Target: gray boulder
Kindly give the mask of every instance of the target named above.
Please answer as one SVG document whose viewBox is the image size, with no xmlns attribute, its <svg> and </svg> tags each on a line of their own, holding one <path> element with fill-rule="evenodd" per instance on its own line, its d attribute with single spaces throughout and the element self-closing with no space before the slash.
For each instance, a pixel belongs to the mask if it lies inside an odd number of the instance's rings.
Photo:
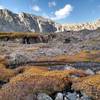
<svg viewBox="0 0 100 100">
<path fill-rule="evenodd" d="M 65 67 L 66 70 L 75 69 L 74 67 L 67 65 Z"/>
<path fill-rule="evenodd" d="M 14 52 L 9 55 L 8 56 L 8 64 L 11 68 L 11 66 L 16 67 L 17 65 L 21 65 L 26 64 L 29 62 L 31 62 L 31 57 L 23 52 L 15 52 L 17 51 Z"/>
<path fill-rule="evenodd" d="M 77 100 L 78 97 L 76 92 L 72 93 L 69 93 L 69 91 L 67 95 L 68 99 L 69 100 Z"/>
<path fill-rule="evenodd" d="M 57 93 L 55 100 L 69 100 L 65 97 L 63 97 L 65 96 L 61 93 Z"/>
<path fill-rule="evenodd" d="M 44 93 L 39 93 L 37 97 L 37 100 L 52 100 L 52 98 L 46 94 Z"/>
<path fill-rule="evenodd" d="M 95 74 L 91 69 L 87 69 L 86 72 L 86 73 L 90 75 L 94 75 Z"/>
<path fill-rule="evenodd" d="M 62 93 L 58 93 L 55 99 L 56 100 L 63 100 L 63 94 Z"/>
</svg>

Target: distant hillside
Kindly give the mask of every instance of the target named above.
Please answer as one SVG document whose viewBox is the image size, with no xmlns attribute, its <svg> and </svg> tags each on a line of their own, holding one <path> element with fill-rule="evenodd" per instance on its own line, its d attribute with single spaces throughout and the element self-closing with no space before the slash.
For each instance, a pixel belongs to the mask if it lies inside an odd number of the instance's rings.
<svg viewBox="0 0 100 100">
<path fill-rule="evenodd" d="M 98 20 L 94 22 L 81 23 L 79 24 L 66 24 L 62 25 L 63 27 L 64 28 L 66 29 L 64 30 L 72 30 L 77 31 L 85 29 L 92 30 L 94 30 L 98 28 L 99 26 L 100 28 L 100 20 Z"/>
</svg>

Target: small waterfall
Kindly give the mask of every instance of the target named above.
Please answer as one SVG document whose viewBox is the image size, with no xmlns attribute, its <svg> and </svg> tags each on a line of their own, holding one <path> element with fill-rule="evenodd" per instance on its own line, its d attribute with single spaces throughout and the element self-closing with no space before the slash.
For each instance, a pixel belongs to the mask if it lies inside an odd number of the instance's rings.
<svg viewBox="0 0 100 100">
<path fill-rule="evenodd" d="M 63 26 L 57 23 L 55 23 L 56 31 L 57 32 L 64 32 L 65 31 Z"/>
<path fill-rule="evenodd" d="M 57 25 L 56 30 L 57 28 L 56 32 L 59 32 L 59 27 Z"/>
<path fill-rule="evenodd" d="M 37 21 L 40 32 L 43 32 L 41 25 L 39 21 L 39 19 L 37 19 Z"/>
</svg>

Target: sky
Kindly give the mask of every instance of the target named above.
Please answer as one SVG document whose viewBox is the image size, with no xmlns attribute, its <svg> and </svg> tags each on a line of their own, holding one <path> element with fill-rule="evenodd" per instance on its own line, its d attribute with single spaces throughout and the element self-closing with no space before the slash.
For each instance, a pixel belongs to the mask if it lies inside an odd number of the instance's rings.
<svg viewBox="0 0 100 100">
<path fill-rule="evenodd" d="M 59 23 L 79 23 L 95 21 L 95 20 L 100 19 L 100 0 L 0 0 L 0 9 L 8 9 L 14 12 L 15 13 L 19 13 L 24 12 L 39 16 L 43 16 L 43 17 L 51 19 Z"/>
</svg>

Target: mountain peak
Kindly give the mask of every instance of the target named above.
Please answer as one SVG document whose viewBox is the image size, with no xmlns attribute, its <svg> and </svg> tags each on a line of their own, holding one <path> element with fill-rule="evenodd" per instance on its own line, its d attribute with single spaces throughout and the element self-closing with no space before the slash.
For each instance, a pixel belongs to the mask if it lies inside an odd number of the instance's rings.
<svg viewBox="0 0 100 100">
<path fill-rule="evenodd" d="M 99 27 L 100 27 L 100 19 L 96 20 L 98 21 L 85 23 L 79 24 L 66 24 L 64 25 L 58 24 L 55 22 L 49 19 L 45 18 L 44 18 L 41 16 L 37 16 L 23 12 L 19 14 L 14 13 L 11 11 L 7 9 L 0 9 L 0 31 L 7 32 L 13 32 L 11 31 L 15 32 L 13 31 L 18 32 L 29 32 L 34 30 L 34 32 L 60 32 L 70 30 L 74 30 L 76 31 L 86 29 L 93 30 Z"/>
<path fill-rule="evenodd" d="M 86 29 L 89 30 L 94 30 L 100 27 L 100 19 L 97 20 L 93 22 L 89 22 L 76 24 L 63 24 L 63 27 L 67 30 L 72 30 L 77 31 Z"/>
<path fill-rule="evenodd" d="M 52 23 L 54 21 L 52 21 L 48 19 L 48 20 L 42 17 L 38 16 L 34 16 L 31 14 L 30 14 L 23 12 L 19 14 L 16 14 L 7 9 L 1 9 L 0 12 L 0 31 L 7 32 L 15 32 L 13 31 L 18 32 L 29 32 L 34 30 L 34 32 L 55 32 L 57 31 L 57 27 L 53 24 L 56 22 Z"/>
<path fill-rule="evenodd" d="M 0 9 L 0 12 L 8 14 L 12 14 L 12 11 L 11 11 L 7 9 Z"/>
</svg>

